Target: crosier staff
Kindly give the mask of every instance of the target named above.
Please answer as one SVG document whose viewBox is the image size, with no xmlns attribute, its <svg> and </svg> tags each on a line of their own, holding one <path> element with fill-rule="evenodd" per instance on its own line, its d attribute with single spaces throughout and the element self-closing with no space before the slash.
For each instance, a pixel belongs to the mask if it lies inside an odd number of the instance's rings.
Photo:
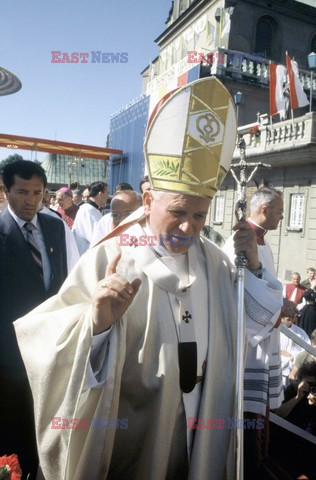
<svg viewBox="0 0 316 480">
<path fill-rule="evenodd" d="M 235 398 L 237 425 L 243 420 L 243 394 L 244 372 L 245 333 L 244 308 L 244 270 L 248 262 L 244 252 L 239 252 L 236 257 L 235 261 L 235 265 L 237 269 L 237 346 L 236 373 L 236 381 Z M 235 215 L 238 221 L 245 220 L 246 218 L 247 202 L 246 198 L 247 186 L 254 176 L 259 167 L 270 168 L 272 166 L 260 162 L 256 163 L 246 163 L 246 145 L 244 139 L 241 137 L 238 142 L 238 146 L 240 151 L 240 163 L 231 165 L 230 171 L 237 184 L 238 190 L 238 199 L 235 206 Z M 244 467 L 243 463 L 244 455 L 244 441 L 243 428 L 236 428 L 236 435 L 237 444 L 236 457 L 236 480 L 243 480 L 244 474 Z M 246 175 L 248 167 L 254 167 L 248 178 Z M 238 179 L 234 169 L 239 169 L 240 173 L 240 178 Z"/>
</svg>

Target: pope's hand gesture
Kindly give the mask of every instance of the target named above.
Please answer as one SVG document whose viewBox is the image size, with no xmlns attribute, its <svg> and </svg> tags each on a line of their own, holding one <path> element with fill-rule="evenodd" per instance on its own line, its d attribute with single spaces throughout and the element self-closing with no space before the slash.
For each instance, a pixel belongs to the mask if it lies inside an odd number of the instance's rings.
<svg viewBox="0 0 316 480">
<path fill-rule="evenodd" d="M 129 283 L 126 279 L 116 272 L 117 266 L 121 257 L 121 253 L 119 252 L 109 264 L 106 269 L 105 278 L 97 284 L 97 288 L 93 298 L 93 335 L 98 334 L 108 329 L 113 324 L 121 318 L 131 304 L 135 297 L 142 281 L 138 278 Z"/>
</svg>

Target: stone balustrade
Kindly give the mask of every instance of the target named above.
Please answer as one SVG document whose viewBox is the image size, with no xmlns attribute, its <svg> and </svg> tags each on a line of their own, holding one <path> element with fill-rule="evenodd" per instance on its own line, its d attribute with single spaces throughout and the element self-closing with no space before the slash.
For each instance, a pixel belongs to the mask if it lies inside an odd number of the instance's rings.
<svg viewBox="0 0 316 480">
<path fill-rule="evenodd" d="M 303 116 L 271 124 L 260 125 L 256 127 L 259 124 L 254 124 L 243 126 L 238 128 L 238 134 L 243 136 L 246 144 L 247 156 L 254 156 L 275 151 L 288 150 L 294 147 L 302 146 L 312 144 L 316 145 L 316 112 L 309 112 Z M 234 158 L 239 158 L 239 151 L 237 147 L 234 153 Z M 257 129 L 257 133 L 251 133 Z"/>
<path fill-rule="evenodd" d="M 237 51 L 229 50 L 222 48 L 217 48 L 213 53 L 213 59 L 215 59 L 211 66 L 211 74 L 220 77 L 225 76 L 241 80 L 243 79 L 251 82 L 269 86 L 269 66 L 270 62 L 263 57 L 260 53 L 249 54 Z M 313 84 L 313 97 L 316 97 L 316 73 L 300 69 L 299 72 L 300 80 L 304 89 L 310 90 L 311 79 Z"/>
</svg>

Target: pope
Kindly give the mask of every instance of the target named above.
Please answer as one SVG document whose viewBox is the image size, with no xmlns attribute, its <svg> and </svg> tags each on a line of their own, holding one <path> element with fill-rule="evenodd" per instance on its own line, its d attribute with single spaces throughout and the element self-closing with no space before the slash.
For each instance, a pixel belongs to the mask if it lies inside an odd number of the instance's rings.
<svg viewBox="0 0 316 480">
<path fill-rule="evenodd" d="M 222 251 L 199 234 L 206 221 L 211 200 L 228 170 L 235 145 L 236 117 L 233 102 L 225 87 L 215 78 L 206 78 L 192 83 L 178 90 L 158 107 L 151 116 L 146 135 L 145 150 L 151 189 L 143 193 L 143 206 L 128 217 L 103 241 L 84 255 L 69 276 L 58 294 L 14 324 L 33 393 L 41 473 L 46 480 L 114 479 L 145 480 L 185 479 L 208 480 L 233 479 L 235 467 L 235 432 L 221 421 L 235 416 L 236 314 L 236 270 Z M 246 253 L 248 264 L 245 274 L 246 343 L 254 344 L 268 334 L 278 318 L 282 304 L 282 288 L 264 270 L 261 278 L 255 235 L 246 222 L 239 222 L 235 227 L 235 249 Z M 90 428 L 51 429 L 51 420 L 56 417 L 64 419 L 91 419 Z M 157 244 L 119 244 L 122 232 L 130 238 L 156 237 Z M 124 421 L 128 428 L 96 428 L 96 418 Z M 222 428 L 192 428 L 192 418 L 196 418 L 198 425 L 206 425 L 209 418 Z"/>
</svg>

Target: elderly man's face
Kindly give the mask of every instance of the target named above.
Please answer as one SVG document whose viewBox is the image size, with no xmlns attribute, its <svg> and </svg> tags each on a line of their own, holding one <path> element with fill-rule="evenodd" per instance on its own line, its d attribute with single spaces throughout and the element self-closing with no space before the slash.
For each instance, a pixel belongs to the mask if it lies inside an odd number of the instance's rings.
<svg viewBox="0 0 316 480">
<path fill-rule="evenodd" d="M 111 211 L 113 227 L 116 228 L 122 220 L 126 218 L 134 211 L 140 206 L 135 199 L 135 197 L 130 196 L 127 194 L 121 193 L 116 195 L 111 202 Z"/>
<path fill-rule="evenodd" d="M 279 222 L 283 219 L 283 200 L 281 196 L 276 196 L 274 200 L 271 205 L 266 205 L 265 208 L 265 212 L 266 218 L 264 228 L 267 230 L 275 230 L 278 226 Z"/>
<path fill-rule="evenodd" d="M 56 200 L 60 207 L 64 210 L 66 210 L 71 207 L 73 202 L 72 200 L 72 196 L 70 196 L 64 193 L 60 192 L 58 192 L 56 196 Z"/>
<path fill-rule="evenodd" d="M 210 203 L 210 200 L 206 198 L 170 193 L 164 193 L 156 198 L 148 191 L 143 194 L 143 199 L 145 212 L 149 219 L 149 225 L 158 242 L 164 246 L 169 251 L 173 253 L 183 253 L 187 252 L 191 245 L 196 242 L 205 223 Z"/>
</svg>

